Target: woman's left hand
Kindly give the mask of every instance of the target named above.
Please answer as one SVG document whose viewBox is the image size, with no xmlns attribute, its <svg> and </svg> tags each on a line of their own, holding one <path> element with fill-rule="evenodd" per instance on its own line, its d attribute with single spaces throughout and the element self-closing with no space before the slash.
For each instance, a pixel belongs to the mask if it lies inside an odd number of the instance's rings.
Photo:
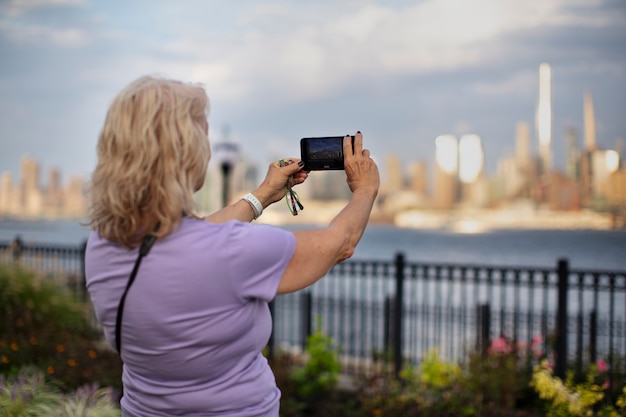
<svg viewBox="0 0 626 417">
<path fill-rule="evenodd" d="M 286 165 L 280 166 L 280 162 L 274 162 L 269 165 L 265 179 L 257 189 L 253 193 L 265 207 L 282 199 L 286 194 L 286 189 L 287 185 L 295 186 L 304 182 L 308 177 L 308 172 L 302 170 L 303 165 L 299 158 L 287 158 L 283 160 Z"/>
</svg>

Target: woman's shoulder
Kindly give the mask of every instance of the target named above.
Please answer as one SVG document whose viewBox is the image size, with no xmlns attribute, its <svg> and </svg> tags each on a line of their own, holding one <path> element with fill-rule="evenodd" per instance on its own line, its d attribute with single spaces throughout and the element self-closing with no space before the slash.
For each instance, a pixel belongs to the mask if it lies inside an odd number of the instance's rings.
<svg viewBox="0 0 626 417">
<path fill-rule="evenodd" d="M 190 238 L 197 237 L 205 237 L 213 240 L 226 239 L 243 239 L 267 237 L 282 237 L 293 236 L 292 233 L 276 226 L 265 224 L 242 222 L 237 220 L 233 220 L 222 223 L 213 223 L 205 221 L 201 219 L 184 219 L 176 233 Z"/>
</svg>

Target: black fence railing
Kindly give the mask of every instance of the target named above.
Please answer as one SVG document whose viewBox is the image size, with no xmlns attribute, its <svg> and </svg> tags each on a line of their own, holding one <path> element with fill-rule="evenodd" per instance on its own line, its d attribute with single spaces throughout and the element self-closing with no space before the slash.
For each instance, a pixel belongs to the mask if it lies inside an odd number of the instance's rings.
<svg viewBox="0 0 626 417">
<path fill-rule="evenodd" d="M 580 374 L 588 365 L 601 359 L 608 363 L 611 381 L 625 385 L 626 365 L 626 271 L 571 270 L 567 260 L 558 260 L 554 268 L 409 263 L 401 253 L 392 260 L 350 260 L 334 267 L 327 276 L 305 291 L 277 297 L 271 305 L 275 325 L 269 347 L 270 355 L 277 350 L 301 350 L 314 329 L 319 329 L 333 339 L 339 349 L 344 371 L 364 375 L 384 370 L 397 372 L 407 363 L 418 365 L 430 350 L 436 349 L 445 360 L 461 362 L 471 354 L 487 354 L 495 340 L 513 347 L 526 354 L 530 366 L 536 354 L 553 360 L 556 374 L 562 376 L 568 368 Z M 17 262 L 60 281 L 71 288 L 79 299 L 87 299 L 84 284 L 84 245 L 74 246 L 46 245 L 24 245 L 17 242 L 0 242 L 0 262 Z"/>
<path fill-rule="evenodd" d="M 324 333 L 332 337 L 341 350 L 345 370 L 358 374 L 375 372 L 387 367 L 398 373 L 405 360 L 416 366 L 432 348 L 436 350 L 449 361 L 464 361 L 470 353 L 486 355 L 496 338 L 526 355 L 529 367 L 537 355 L 553 360 L 556 375 L 563 376 L 568 368 L 581 375 L 586 366 L 601 359 L 609 363 L 610 379 L 619 378 L 623 386 L 626 369 L 626 272 L 571 270 L 567 260 L 559 260 L 554 268 L 522 268 L 489 266 L 410 263 L 399 253 L 393 261 L 348 261 L 335 267 L 326 277 L 304 292 L 277 297 L 273 307 L 275 321 L 274 325 L 273 346 L 303 348 L 307 336 L 317 324 Z"/>
<path fill-rule="evenodd" d="M 17 238 L 10 242 L 0 242 L 0 263 L 15 263 L 48 277 L 69 288 L 79 300 L 88 300 L 85 284 L 84 256 L 86 243 L 79 245 L 39 244 L 25 244 Z"/>
</svg>

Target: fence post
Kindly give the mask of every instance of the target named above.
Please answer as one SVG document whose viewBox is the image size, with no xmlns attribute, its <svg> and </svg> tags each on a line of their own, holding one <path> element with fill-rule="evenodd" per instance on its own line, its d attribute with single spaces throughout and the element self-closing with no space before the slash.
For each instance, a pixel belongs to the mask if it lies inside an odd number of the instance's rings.
<svg viewBox="0 0 626 417">
<path fill-rule="evenodd" d="M 302 332 L 301 336 L 302 340 L 302 349 L 306 351 L 308 338 L 312 333 L 312 296 L 310 291 L 305 291 L 301 293 L 301 311 L 302 327 L 301 325 Z"/>
<path fill-rule="evenodd" d="M 478 326 L 477 333 L 477 340 L 476 347 L 483 357 L 486 357 L 489 349 L 491 332 L 490 328 L 491 320 L 491 313 L 489 304 L 481 304 L 477 306 L 477 318 L 478 316 L 477 325 Z"/>
<path fill-rule="evenodd" d="M 556 353 L 555 370 L 555 376 L 564 379 L 566 374 L 567 364 L 568 315 L 568 302 L 567 304 L 569 268 L 567 259 L 559 259 L 557 264 L 558 284 L 558 299 L 557 322 L 555 348 Z"/>
<path fill-rule="evenodd" d="M 597 345 L 598 323 L 598 316 L 596 310 L 591 310 L 589 317 L 589 328 L 590 326 L 589 335 L 589 359 L 591 363 L 595 363 L 597 358 Z"/>
<path fill-rule="evenodd" d="M 405 259 L 403 253 L 396 253 L 395 266 L 396 291 L 394 314 L 394 364 L 395 376 L 398 377 L 402 369 L 403 361 L 402 357 L 403 323 L 403 307 L 404 279 Z"/>
<path fill-rule="evenodd" d="M 11 244 L 12 256 L 12 258 L 15 263 L 19 262 L 22 252 L 24 246 L 22 241 L 20 235 L 17 235 Z"/>
<path fill-rule="evenodd" d="M 392 352 L 392 336 L 393 332 L 392 330 L 393 324 L 392 303 L 395 304 L 395 302 L 391 297 L 387 296 L 384 300 L 383 310 L 384 318 L 383 338 L 384 344 L 383 357 L 384 361 L 390 360 Z"/>
</svg>

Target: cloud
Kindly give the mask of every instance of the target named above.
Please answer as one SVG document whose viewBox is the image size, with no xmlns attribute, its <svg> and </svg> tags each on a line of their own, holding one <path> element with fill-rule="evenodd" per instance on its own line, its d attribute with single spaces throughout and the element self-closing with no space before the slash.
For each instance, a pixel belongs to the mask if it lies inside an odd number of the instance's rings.
<svg viewBox="0 0 626 417">
<path fill-rule="evenodd" d="M 0 4 L 0 35 L 14 43 L 21 44 L 67 47 L 73 47 L 85 45 L 89 39 L 87 30 L 66 22 L 54 25 L 46 22 L 46 17 L 54 11 L 58 11 L 67 8 L 74 8 L 85 5 L 85 0 L 10 0 Z"/>
<path fill-rule="evenodd" d="M 239 100 L 255 91 L 260 95 L 279 90 L 284 100 L 315 100 L 362 84 L 375 88 L 374 83 L 392 83 L 403 77 L 481 67 L 494 58 L 493 53 L 508 55 L 516 53 L 495 47 L 499 40 L 510 34 L 522 35 L 526 32 L 559 25 L 583 25 L 596 27 L 608 24 L 616 19 L 606 13 L 595 12 L 589 19 L 581 18 L 580 7 L 593 9 L 594 3 L 580 1 L 568 3 L 564 0 L 534 0 L 522 2 L 515 0 L 477 0 L 466 2 L 451 0 L 429 0 L 404 8 L 368 3 L 338 2 L 331 5 L 323 2 L 315 7 L 285 2 L 273 2 L 241 11 L 236 22 L 239 33 L 231 32 L 217 40 L 208 32 L 204 34 L 181 32 L 180 38 L 166 46 L 167 50 L 196 56 L 190 73 L 210 84 L 230 87 L 221 91 L 224 98 Z M 510 86 L 491 87 L 492 92 L 521 87 Z M 486 91 L 487 85 L 476 88 Z M 518 45 L 526 52 L 528 46 Z"/>
<path fill-rule="evenodd" d="M 234 2 L 225 1 L 148 2 L 0 1 L 0 49 L 13 58 L 2 65 L 0 83 L 6 102 L 5 126 L 10 127 L 13 102 L 24 99 L 43 106 L 35 109 L 42 120 L 49 112 L 46 106 L 58 107 L 58 97 L 73 96 L 75 109 L 63 113 L 72 115 L 85 108 L 83 140 L 100 122 L 112 97 L 131 80 L 143 74 L 157 74 L 205 84 L 214 107 L 211 118 L 218 130 L 221 123 L 233 125 L 233 135 L 259 143 L 292 143 L 292 137 L 321 128 L 345 134 L 354 126 L 373 135 L 393 134 L 404 141 L 402 149 L 418 146 L 415 138 L 424 138 L 426 144 L 440 132 L 473 130 L 485 137 L 506 138 L 516 119 L 533 117 L 537 84 L 538 63 L 550 61 L 555 71 L 555 92 L 560 83 L 573 93 L 565 101 L 580 111 L 578 90 L 584 87 L 599 91 L 601 83 L 624 79 L 624 56 L 620 49 L 625 39 L 626 16 L 612 0 L 469 0 L 460 2 L 451 0 L 320 0 L 312 3 L 281 0 Z M 386 152 L 393 149 L 391 140 L 377 145 Z M 561 114 L 578 114 L 559 106 Z M 616 109 L 624 100 L 616 95 Z M 16 127 L 14 135 L 28 135 Z M 54 104 L 42 104 L 52 96 Z M 32 137 L 45 136 L 37 130 Z"/>
<path fill-rule="evenodd" d="M 48 26 L 33 24 L 23 24 L 4 21 L 0 23 L 0 32 L 2 36 L 10 39 L 17 43 L 24 44 L 39 45 L 52 45 L 62 47 L 77 47 L 85 45 L 89 42 L 89 35 L 85 30 L 77 28 L 56 28 Z"/>
<path fill-rule="evenodd" d="M 0 12 L 4 13 L 12 17 L 16 17 L 35 10 L 49 8 L 69 7 L 82 6 L 86 4 L 86 0 L 9 0 L 0 5 Z"/>
</svg>

